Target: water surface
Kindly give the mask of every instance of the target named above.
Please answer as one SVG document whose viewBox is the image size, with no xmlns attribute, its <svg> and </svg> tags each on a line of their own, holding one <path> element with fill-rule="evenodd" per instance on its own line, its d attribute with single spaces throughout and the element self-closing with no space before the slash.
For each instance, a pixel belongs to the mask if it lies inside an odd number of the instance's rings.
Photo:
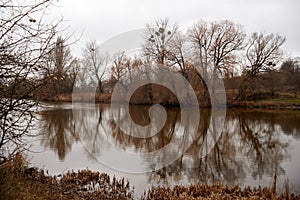
<svg viewBox="0 0 300 200">
<path fill-rule="evenodd" d="M 135 188 L 135 192 L 138 196 L 146 189 L 153 185 L 159 185 L 172 186 L 176 184 L 205 183 L 219 182 L 230 185 L 271 186 L 274 174 L 278 174 L 278 192 L 282 191 L 285 181 L 289 179 L 292 192 L 300 192 L 300 176 L 299 172 L 300 166 L 299 158 L 300 152 L 300 111 L 281 111 L 238 109 L 227 109 L 226 119 L 220 137 L 216 137 L 216 143 L 206 157 L 203 153 L 207 142 L 205 136 L 213 134 L 214 130 L 211 125 L 220 126 L 210 119 L 211 111 L 207 109 L 201 109 L 199 122 L 193 122 L 192 116 L 190 122 L 199 124 L 198 130 L 192 130 L 180 126 L 180 108 L 167 108 L 167 120 L 164 126 L 155 136 L 147 138 L 140 138 L 131 136 L 123 132 L 116 123 L 117 119 L 113 118 L 111 112 L 118 112 L 122 114 L 122 110 L 110 110 L 109 105 L 99 105 L 79 104 L 74 107 L 70 104 L 55 105 L 48 105 L 41 110 L 38 115 L 41 120 L 37 131 L 39 135 L 31 141 L 33 152 L 29 155 L 32 164 L 48 170 L 49 174 L 60 174 L 70 170 L 87 169 L 96 170 L 128 179 Z M 135 123 L 144 126 L 150 123 L 150 118 L 148 114 L 149 106 L 130 106 L 130 113 Z M 145 169 L 155 169 L 154 160 L 158 163 L 162 163 L 171 156 L 178 158 L 175 162 L 161 169 L 144 173 L 128 173 L 126 169 L 136 169 L 141 171 Z M 158 151 L 168 144 L 172 144 L 168 150 L 150 157 L 145 152 Z M 178 149 L 178 144 L 185 144 L 189 144 L 186 151 L 181 154 Z M 123 151 L 132 153 L 133 158 L 121 153 Z M 133 125 L 128 123 L 129 128 Z M 176 140 L 175 144 L 170 142 Z"/>
</svg>

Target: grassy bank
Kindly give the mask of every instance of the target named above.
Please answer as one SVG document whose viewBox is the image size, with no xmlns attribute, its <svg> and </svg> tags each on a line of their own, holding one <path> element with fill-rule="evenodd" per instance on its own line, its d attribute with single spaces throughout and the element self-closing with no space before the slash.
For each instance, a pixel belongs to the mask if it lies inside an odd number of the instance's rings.
<svg viewBox="0 0 300 200">
<path fill-rule="evenodd" d="M 118 179 L 114 177 L 110 177 L 106 173 L 93 172 L 89 170 L 83 170 L 76 172 L 68 172 L 60 177 L 47 175 L 44 171 L 36 168 L 29 168 L 26 162 L 20 154 L 17 154 L 14 159 L 4 163 L 0 167 L 0 192 L 2 200 L 19 199 L 29 200 L 38 199 L 73 199 L 77 200 L 84 199 L 134 199 L 134 192 L 128 181 L 125 181 L 124 178 Z M 214 184 L 210 185 L 204 184 L 197 184 L 186 186 L 175 186 L 174 188 L 164 187 L 154 187 L 145 192 L 141 199 L 145 200 L 156 199 L 244 199 L 300 199 L 300 195 L 290 194 L 288 184 L 285 192 L 281 194 L 276 194 L 275 190 L 271 188 L 253 188 L 247 187 L 243 189 L 237 186 L 230 187 L 219 184 Z"/>
<path fill-rule="evenodd" d="M 231 104 L 229 104 L 230 107 L 234 107 L 251 108 L 258 108 L 277 109 L 287 109 L 300 110 L 300 98 L 275 98 L 273 99 L 267 99 L 254 101 L 250 101 L 234 102 Z"/>
</svg>

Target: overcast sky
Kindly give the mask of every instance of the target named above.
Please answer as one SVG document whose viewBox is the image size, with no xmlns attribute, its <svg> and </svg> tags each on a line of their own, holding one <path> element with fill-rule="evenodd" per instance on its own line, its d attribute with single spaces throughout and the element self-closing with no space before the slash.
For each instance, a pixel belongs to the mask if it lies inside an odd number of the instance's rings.
<svg viewBox="0 0 300 200">
<path fill-rule="evenodd" d="M 202 19 L 206 21 L 210 21 L 227 19 L 240 24 L 244 26 L 246 32 L 250 33 L 254 31 L 264 31 L 268 33 L 278 33 L 285 36 L 287 39 L 282 49 L 289 55 L 293 56 L 300 56 L 300 0 L 210 0 L 206 1 L 202 0 L 171 0 L 108 0 L 60 0 L 56 3 L 57 7 L 53 8 L 51 12 L 56 17 L 62 16 L 65 21 L 62 26 L 69 26 L 68 32 L 74 32 L 78 37 L 83 31 L 83 34 L 79 42 L 73 47 L 75 56 L 80 56 L 80 50 L 84 45 L 87 40 L 96 39 L 99 44 L 113 36 L 118 34 L 140 28 L 144 28 L 146 23 L 151 23 L 160 18 L 168 18 L 172 22 L 177 22 L 183 31 L 198 21 Z"/>
</svg>

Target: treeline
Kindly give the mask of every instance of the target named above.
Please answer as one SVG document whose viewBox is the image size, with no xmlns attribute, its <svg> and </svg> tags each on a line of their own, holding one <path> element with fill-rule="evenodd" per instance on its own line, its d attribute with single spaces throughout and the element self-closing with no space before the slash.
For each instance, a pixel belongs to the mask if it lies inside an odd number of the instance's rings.
<svg viewBox="0 0 300 200">
<path fill-rule="evenodd" d="M 247 77 L 246 72 L 244 70 L 240 76 L 232 77 L 225 77 L 224 80 L 225 86 L 229 91 L 233 91 L 237 92 L 242 88 L 240 88 L 243 84 L 247 84 L 247 92 L 245 100 L 258 100 L 272 98 L 277 98 L 281 96 L 283 97 L 286 96 L 286 98 L 296 98 L 299 93 L 300 87 L 300 58 L 289 58 L 283 60 L 278 67 L 259 74 L 254 81 L 250 81 L 246 83 L 243 83 L 245 77 Z"/>
<path fill-rule="evenodd" d="M 1 78 L 0 87 L 5 91 L 15 90 L 14 96 L 24 96 L 40 100 L 71 101 L 73 89 L 78 86 L 88 95 L 96 90 L 96 100 L 109 103 L 112 91 L 116 83 L 125 79 L 131 81 L 136 71 L 147 74 L 153 72 L 157 64 L 162 65 L 171 70 L 184 76 L 190 83 L 194 90 L 201 105 L 209 105 L 210 103 L 206 81 L 216 76 L 223 79 L 226 90 L 228 103 L 250 100 L 256 100 L 275 97 L 283 92 L 287 92 L 296 95 L 300 88 L 299 58 L 285 58 L 281 47 L 285 41 L 284 37 L 278 34 L 257 32 L 246 34 L 242 26 L 233 22 L 226 20 L 212 22 L 200 21 L 183 32 L 176 23 L 171 23 L 167 18 L 145 26 L 146 30 L 143 36 L 144 40 L 141 52 L 129 56 L 124 52 L 120 52 L 114 55 L 109 55 L 102 51 L 96 40 L 87 41 L 82 51 L 82 58 L 74 58 L 67 38 L 58 37 L 53 44 L 49 45 L 48 52 L 41 58 L 38 66 L 32 68 L 38 72 L 38 76 L 19 76 L 13 79 L 6 77 Z M 141 104 L 148 104 L 159 103 L 171 105 L 178 104 L 176 96 L 163 86 L 151 84 L 138 89 L 131 99 L 132 103 Z M 4 53 L 2 61 L 12 59 L 12 55 Z M 5 97 L 10 92 L 2 92 L 1 96 Z"/>
</svg>

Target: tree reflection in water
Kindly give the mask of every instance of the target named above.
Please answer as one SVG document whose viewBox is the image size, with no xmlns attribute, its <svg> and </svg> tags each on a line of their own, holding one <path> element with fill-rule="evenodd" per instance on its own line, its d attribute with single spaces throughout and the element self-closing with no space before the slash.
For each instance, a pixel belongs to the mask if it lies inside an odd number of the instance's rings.
<svg viewBox="0 0 300 200">
<path fill-rule="evenodd" d="M 217 181 L 231 185 L 244 183 L 248 175 L 256 179 L 261 179 L 265 176 L 284 175 L 285 171 L 281 163 L 290 156 L 288 142 L 284 139 L 286 134 L 290 134 L 295 138 L 299 139 L 300 127 L 300 121 L 299 112 L 289 112 L 279 115 L 275 112 L 268 112 L 248 110 L 228 109 L 225 123 L 222 134 L 214 147 L 208 154 L 204 156 L 207 141 L 205 136 L 214 132 L 212 125 L 218 126 L 218 121 L 209 120 L 212 112 L 208 109 L 201 109 L 201 117 L 198 129 L 195 134 L 187 127 L 180 127 L 180 110 L 176 108 L 167 108 L 167 122 L 161 131 L 151 138 L 138 138 L 122 132 L 112 118 L 109 106 L 101 105 L 91 109 L 79 109 L 75 111 L 62 109 L 56 110 L 50 110 L 42 112 L 42 117 L 44 125 L 43 144 L 45 148 L 50 148 L 58 154 L 59 159 L 63 160 L 75 142 L 81 142 L 91 158 L 96 159 L 100 156 L 103 148 L 111 148 L 107 143 L 112 143 L 119 148 L 127 151 L 142 152 L 151 152 L 160 149 L 169 143 L 172 139 L 180 137 L 183 145 L 190 139 L 192 143 L 184 154 L 173 163 L 157 171 L 149 172 L 147 176 L 150 184 L 154 185 L 158 184 L 171 185 L 178 183 L 193 183 L 197 182 L 204 183 Z M 130 106 L 130 115 L 136 123 L 142 126 L 151 123 L 148 114 L 149 106 Z M 178 154 L 178 146 L 174 146 L 171 150 L 162 154 L 158 154 L 155 160 L 160 162 L 173 154 Z M 150 158 L 145 157 L 143 161 L 147 164 Z M 122 114 L 122 109 L 112 111 Z M 198 123 L 193 121 L 192 115 L 189 123 Z M 131 123 L 127 127 L 134 127 Z"/>
<path fill-rule="evenodd" d="M 58 154 L 59 159 L 62 161 L 64 160 L 66 155 L 71 149 L 73 143 L 79 141 L 79 136 L 76 132 L 76 128 L 74 118 L 72 114 L 72 110 L 68 109 L 61 109 L 57 110 L 49 110 L 41 112 L 42 120 L 43 123 L 42 134 L 43 132 L 41 141 L 46 150 L 48 148 L 53 149 L 54 152 Z"/>
<path fill-rule="evenodd" d="M 104 109 L 100 106 L 95 109 L 93 108 L 72 109 L 59 109 L 49 110 L 41 112 L 42 120 L 42 144 L 45 148 L 45 149 L 49 148 L 58 154 L 59 160 L 64 161 L 66 155 L 71 149 L 73 143 L 85 141 L 83 147 L 88 146 L 87 155 L 92 158 L 96 158 L 100 153 L 101 145 L 105 146 L 104 141 L 103 129 L 102 110 Z"/>
</svg>

